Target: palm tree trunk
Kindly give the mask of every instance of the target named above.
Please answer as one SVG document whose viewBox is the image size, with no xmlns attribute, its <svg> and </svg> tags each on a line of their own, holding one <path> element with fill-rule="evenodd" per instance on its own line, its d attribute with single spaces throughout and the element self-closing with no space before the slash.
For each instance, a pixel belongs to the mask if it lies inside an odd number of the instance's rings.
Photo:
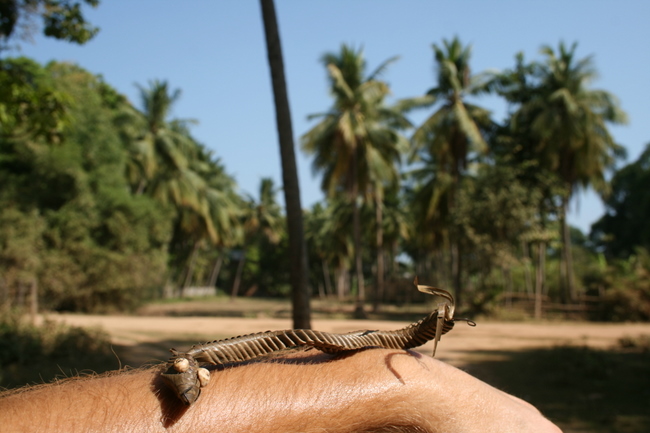
<svg viewBox="0 0 650 433">
<path fill-rule="evenodd" d="M 373 299 L 373 312 L 378 312 L 380 303 L 383 299 L 384 291 L 384 258 L 383 235 L 383 210 L 381 200 L 377 196 L 376 203 L 376 222 L 377 228 L 376 232 L 377 252 L 377 269 L 375 293 Z"/>
<path fill-rule="evenodd" d="M 397 274 L 398 268 L 398 262 L 397 257 L 399 253 L 398 247 L 398 243 L 394 242 L 392 246 L 391 245 L 392 255 L 390 265 L 391 273 L 391 277 L 393 277 Z"/>
<path fill-rule="evenodd" d="M 182 285 L 182 290 L 191 285 L 192 281 L 194 268 L 196 257 L 198 254 L 199 241 L 196 241 L 193 246 L 192 251 L 189 262 L 187 266 L 187 272 L 184 281 Z"/>
<path fill-rule="evenodd" d="M 208 283 L 208 287 L 215 287 L 216 289 L 216 284 L 218 279 L 223 262 L 223 254 L 224 253 L 220 252 L 218 257 L 216 260 L 211 273 L 210 276 Z M 215 293 L 216 295 L 216 291 L 215 289 Z"/>
<path fill-rule="evenodd" d="M 325 289 L 326 296 L 331 296 L 333 292 L 332 291 L 332 285 L 330 279 L 330 275 L 329 266 L 326 259 L 322 259 L 322 268 L 324 281 Z"/>
<path fill-rule="evenodd" d="M 452 274 L 453 282 L 455 293 L 455 299 L 456 309 L 459 310 L 462 303 L 462 270 L 461 255 L 460 246 L 458 241 L 453 241 L 451 247 Z"/>
<path fill-rule="evenodd" d="M 538 264 L 536 272 L 535 297 L 535 302 L 534 313 L 535 319 L 540 320 L 542 317 L 542 300 L 544 280 L 545 270 L 546 244 L 543 240 L 538 243 Z"/>
<path fill-rule="evenodd" d="M 339 301 L 341 301 L 345 298 L 346 290 L 346 285 L 347 269 L 343 266 L 339 265 L 336 271 L 337 296 Z"/>
<path fill-rule="evenodd" d="M 353 238 L 356 276 L 357 284 L 357 291 L 355 311 L 355 317 L 360 318 L 365 318 L 366 314 L 364 309 L 365 297 L 365 284 L 363 270 L 361 247 L 360 209 L 358 203 L 359 190 L 358 177 L 358 155 L 359 149 L 354 149 L 351 165 L 351 175 L 352 183 L 350 193 L 350 200 L 352 201 L 353 215 Z"/>
<path fill-rule="evenodd" d="M 360 212 L 356 197 L 356 194 L 353 198 L 353 231 L 355 263 L 357 286 L 357 290 L 355 312 L 355 317 L 362 318 L 365 316 L 364 306 L 365 300 L 365 285 L 363 271 L 361 248 Z"/>
<path fill-rule="evenodd" d="M 300 192 L 295 158 L 291 118 L 287 92 L 280 38 L 275 8 L 273 0 L 260 0 L 265 31 L 268 58 L 272 81 L 283 176 L 283 188 L 286 206 L 289 244 L 290 270 L 290 277 L 292 289 L 292 305 L 293 327 L 297 329 L 311 329 L 311 320 L 310 297 L 307 274 L 308 270 L 306 245 L 304 235 Z"/>
<path fill-rule="evenodd" d="M 564 279 L 563 284 L 565 289 L 564 294 L 564 300 L 575 301 L 577 297 L 576 295 L 573 271 L 573 263 L 572 248 L 570 234 L 570 229 L 566 219 L 568 208 L 569 197 L 564 197 L 562 201 L 562 207 L 560 219 L 562 234 L 562 268 Z"/>
<path fill-rule="evenodd" d="M 235 299 L 238 293 L 241 282 L 246 255 L 246 251 L 247 250 L 243 249 L 241 258 L 240 258 L 236 272 L 236 274 L 231 293 L 231 300 Z"/>
<path fill-rule="evenodd" d="M 532 280 L 530 266 L 530 247 L 528 241 L 522 241 L 522 249 L 523 257 L 524 271 L 526 291 L 528 295 L 532 295 L 533 293 Z"/>
<path fill-rule="evenodd" d="M 512 276 L 509 268 L 502 266 L 501 269 L 502 276 L 504 289 L 506 293 L 506 308 L 512 308 L 513 287 L 512 280 Z"/>
</svg>

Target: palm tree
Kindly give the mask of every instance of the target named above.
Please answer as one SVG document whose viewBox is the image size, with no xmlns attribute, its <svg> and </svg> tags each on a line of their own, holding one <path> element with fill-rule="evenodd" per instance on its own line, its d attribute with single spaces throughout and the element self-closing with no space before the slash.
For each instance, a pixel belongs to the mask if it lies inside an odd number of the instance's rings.
<svg viewBox="0 0 650 433">
<path fill-rule="evenodd" d="M 299 184 L 295 159 L 293 133 L 284 72 L 284 66 L 276 14 L 273 0 L 260 0 L 265 31 L 268 58 L 272 80 L 283 175 L 283 187 L 286 205 L 289 242 L 290 266 L 290 274 L 292 290 L 293 327 L 299 329 L 307 329 L 311 327 L 311 316 L 309 298 L 307 255 L 304 236 L 303 221 Z"/>
<path fill-rule="evenodd" d="M 603 90 L 588 89 L 589 84 L 596 75 L 591 56 L 579 60 L 575 59 L 576 42 L 568 49 L 562 41 L 556 53 L 550 46 L 545 46 L 540 50 L 546 58 L 544 62 L 535 65 L 534 75 L 538 82 L 537 90 L 532 98 L 521 106 L 515 114 L 515 120 L 529 124 L 536 143 L 535 153 L 542 168 L 556 173 L 565 185 L 566 193 L 562 195 L 562 205 L 560 218 L 563 247 L 563 272 L 565 279 L 565 293 L 572 301 L 577 296 L 573 279 L 571 244 L 566 216 L 569 201 L 576 188 L 592 186 L 602 192 L 606 190 L 605 173 L 613 168 L 617 158 L 624 155 L 623 148 L 614 141 L 607 128 L 607 123 L 626 123 L 626 116 L 613 95 Z"/>
<path fill-rule="evenodd" d="M 351 228 L 353 227 L 353 212 L 346 197 L 334 197 L 327 200 L 327 206 L 325 210 L 325 221 L 320 230 L 320 236 L 324 239 L 323 246 L 327 261 L 333 263 L 335 272 L 336 280 L 337 296 L 339 300 L 343 299 L 350 290 L 350 284 L 349 271 L 351 268 L 351 260 L 354 254 L 354 241 Z"/>
<path fill-rule="evenodd" d="M 380 189 L 385 182 L 396 181 L 398 172 L 396 166 L 400 159 L 400 148 L 407 143 L 397 131 L 397 127 L 409 127 L 409 123 L 398 110 L 386 106 L 384 102 L 390 90 L 387 84 L 377 78 L 395 58 L 388 59 L 366 77 L 366 64 L 362 51 L 343 45 L 339 53 L 326 53 L 322 59 L 329 73 L 330 89 L 335 102 L 328 112 L 309 116 L 322 120 L 302 137 L 302 149 L 308 153 L 315 155 L 313 166 L 314 171 L 323 173 L 322 189 L 331 197 L 345 193 L 353 210 L 353 230 L 357 293 L 357 314 L 364 315 L 363 304 L 365 300 L 365 288 L 362 264 L 359 210 L 359 199 L 369 199 L 374 192 L 381 201 Z"/>
<path fill-rule="evenodd" d="M 217 249 L 217 256 L 211 272 L 208 287 L 215 287 L 223 261 L 224 249 L 240 243 L 243 238 L 243 228 L 240 223 L 242 215 L 242 199 L 236 192 L 236 181 L 226 173 L 224 168 L 219 159 L 214 159 L 209 151 L 200 146 L 201 150 L 201 158 L 195 161 L 192 167 L 206 182 L 206 187 L 202 191 L 203 198 L 207 201 L 211 220 L 215 229 L 215 237 L 210 238 L 211 250 Z M 204 237 L 208 237 L 205 226 L 202 232 Z M 199 216 L 194 213 L 195 219 Z"/>
<path fill-rule="evenodd" d="M 378 194 L 374 193 L 374 216 L 375 222 L 374 227 L 370 226 L 371 230 L 366 235 L 368 239 L 375 238 L 377 258 L 376 275 L 376 290 L 372 299 L 373 312 L 377 312 L 384 299 L 384 285 L 385 275 L 390 271 L 394 271 L 394 266 L 388 269 L 386 265 L 388 256 L 394 265 L 399 241 L 408 239 L 409 235 L 404 208 L 401 204 L 400 186 L 396 183 L 386 188 L 378 189 L 381 195 L 378 200 Z"/>
<path fill-rule="evenodd" d="M 325 207 L 320 202 L 313 205 L 311 209 L 305 213 L 305 236 L 308 247 L 308 251 L 316 257 L 320 261 L 321 269 L 323 276 L 322 282 L 318 283 L 320 297 L 328 296 L 333 293 L 330 276 L 330 272 L 328 258 L 329 249 L 328 240 L 328 235 L 324 232 L 323 227 L 327 224 L 328 218 Z"/>
<path fill-rule="evenodd" d="M 419 175 L 422 183 L 417 194 L 421 208 L 421 223 L 444 239 L 449 235 L 444 228 L 450 210 L 454 207 L 456 192 L 467 169 L 470 155 L 483 152 L 488 148 L 481 131 L 491 127 L 490 112 L 475 105 L 467 103 L 464 99 L 467 95 L 475 95 L 484 90 L 479 78 L 471 76 L 469 63 L 471 52 L 471 46 L 464 46 L 456 36 L 452 41 L 443 40 L 443 46 L 433 45 L 437 71 L 437 86 L 429 90 L 424 98 L 419 98 L 420 103 L 432 105 L 440 102 L 438 109 L 417 128 L 412 137 L 413 148 L 413 160 L 417 155 L 424 164 Z M 457 305 L 462 302 L 461 260 L 460 238 L 451 239 L 452 267 Z"/>
<path fill-rule="evenodd" d="M 239 226 L 240 212 L 240 199 L 234 191 L 234 180 L 227 175 L 222 167 L 202 145 L 194 140 L 189 131 L 190 120 L 170 119 L 171 109 L 180 96 L 180 90 L 171 90 L 165 81 L 153 80 L 147 88 L 139 86 L 143 112 L 125 113 L 119 118 L 127 143 L 131 144 L 131 160 L 127 170 L 136 194 L 147 194 L 175 211 L 175 231 L 171 246 L 177 261 L 178 270 L 184 269 L 178 281 L 182 288 L 191 282 L 196 258 L 202 247 L 222 249 L 229 245 L 233 245 L 241 235 Z"/>
<path fill-rule="evenodd" d="M 181 93 L 180 89 L 170 90 L 167 81 L 154 80 L 149 83 L 149 87 L 144 87 L 136 83 L 140 93 L 142 110 L 141 114 L 144 125 L 133 150 L 134 158 L 138 160 L 141 170 L 141 180 L 136 193 L 142 193 L 147 189 L 159 170 L 165 171 L 170 168 L 176 171 L 181 171 L 187 168 L 188 162 L 188 156 L 193 150 L 193 143 L 188 138 L 186 125 L 195 121 L 191 120 L 168 120 L 173 105 L 179 98 Z"/>
<path fill-rule="evenodd" d="M 317 203 L 313 206 L 308 218 L 306 235 L 310 244 L 310 249 L 320 261 L 324 280 L 325 291 L 329 294 L 333 293 L 330 281 L 332 265 L 336 281 L 336 291 L 339 301 L 344 298 L 347 287 L 349 264 L 349 258 L 353 250 L 350 227 L 352 218 L 348 201 L 335 198 L 326 201 L 325 206 L 321 203 Z"/>
<path fill-rule="evenodd" d="M 194 274 L 194 266 L 200 251 L 217 249 L 218 255 L 212 274 L 210 286 L 214 286 L 222 260 L 222 249 L 239 243 L 242 236 L 241 218 L 242 200 L 235 191 L 235 180 L 228 175 L 218 159 L 214 159 L 211 153 L 199 143 L 195 143 L 196 158 L 190 160 L 187 170 L 195 179 L 195 190 L 189 192 L 201 206 L 199 213 L 195 207 L 182 205 L 174 206 L 176 211 L 174 236 L 170 246 L 179 266 L 185 267 L 179 282 L 182 288 L 189 286 Z M 174 186 L 173 181 L 169 185 Z"/>
<path fill-rule="evenodd" d="M 259 198 L 257 202 L 251 197 L 248 200 L 246 213 L 243 217 L 244 242 L 242 248 L 231 296 L 234 299 L 237 295 L 241 281 L 244 263 L 246 259 L 246 253 L 247 247 L 250 243 L 258 241 L 262 238 L 268 240 L 272 244 L 276 244 L 280 242 L 281 234 L 284 222 L 281 213 L 281 209 L 275 198 L 278 190 L 275 186 L 272 178 L 263 178 L 260 183 Z"/>
<path fill-rule="evenodd" d="M 192 166 L 199 157 L 200 149 L 196 142 L 190 135 L 188 126 L 193 120 L 168 119 L 173 105 L 180 97 L 180 90 L 170 91 L 167 82 L 155 80 L 150 82 L 148 89 L 139 85 L 142 106 L 143 110 L 138 119 L 130 119 L 142 128 L 138 138 L 131 143 L 131 160 L 129 177 L 136 185 L 135 194 L 148 194 L 164 204 L 171 204 L 177 209 L 187 209 L 201 216 L 209 236 L 214 241 L 217 235 L 210 214 L 210 208 L 206 193 L 206 182 Z"/>
<path fill-rule="evenodd" d="M 501 96 L 509 103 L 509 115 L 505 123 L 497 131 L 491 145 L 491 152 L 497 165 L 508 166 L 512 171 L 517 173 L 517 181 L 529 189 L 529 198 L 537 200 L 537 210 L 535 218 L 530 225 L 532 230 L 522 241 L 522 253 L 526 265 L 529 258 L 535 258 L 535 318 L 541 318 L 542 308 L 542 296 L 544 292 L 547 246 L 556 238 L 555 231 L 548 228 L 550 216 L 559 214 L 556 197 L 563 195 L 564 188 L 557 175 L 542 164 L 538 156 L 539 146 L 539 139 L 533 131 L 532 123 L 535 113 L 521 108 L 539 97 L 541 90 L 538 77 L 539 64 L 525 62 L 523 52 L 515 55 L 515 68 L 494 74 L 485 87 Z M 526 267 L 526 279 L 530 278 Z"/>
</svg>

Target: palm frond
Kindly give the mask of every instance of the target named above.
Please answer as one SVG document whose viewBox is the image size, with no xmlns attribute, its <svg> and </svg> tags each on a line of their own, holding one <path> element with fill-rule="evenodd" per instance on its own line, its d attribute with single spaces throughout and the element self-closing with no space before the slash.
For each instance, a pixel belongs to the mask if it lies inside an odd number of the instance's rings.
<svg viewBox="0 0 650 433">
<path fill-rule="evenodd" d="M 382 62 L 369 76 L 368 76 L 366 80 L 369 81 L 375 80 L 381 76 L 387 69 L 389 65 L 395 62 L 400 59 L 400 56 L 394 56 Z"/>
</svg>

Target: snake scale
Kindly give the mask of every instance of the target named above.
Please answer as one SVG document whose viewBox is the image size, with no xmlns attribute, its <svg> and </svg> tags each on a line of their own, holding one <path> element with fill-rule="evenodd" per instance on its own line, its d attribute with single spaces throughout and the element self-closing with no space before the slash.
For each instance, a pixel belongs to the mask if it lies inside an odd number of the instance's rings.
<svg viewBox="0 0 650 433">
<path fill-rule="evenodd" d="M 189 351 L 181 353 L 171 348 L 172 356 L 166 365 L 166 371 L 162 373 L 162 378 L 174 391 L 181 401 L 187 405 L 194 403 L 199 397 L 201 388 L 207 385 L 210 379 L 210 372 L 200 364 L 222 365 L 250 360 L 286 349 L 298 347 L 312 347 L 327 353 L 337 353 L 369 347 L 379 347 L 391 349 L 411 349 L 434 339 L 434 355 L 441 336 L 451 330 L 458 319 L 454 319 L 454 300 L 449 292 L 431 286 L 419 285 L 416 277 L 414 283 L 419 291 L 443 297 L 446 301 L 439 303 L 437 309 L 419 321 L 399 330 L 387 331 L 364 330 L 341 334 L 322 332 L 309 329 L 302 329 L 260 332 L 211 342 L 193 346 Z M 462 318 L 472 326 L 476 323 Z"/>
</svg>

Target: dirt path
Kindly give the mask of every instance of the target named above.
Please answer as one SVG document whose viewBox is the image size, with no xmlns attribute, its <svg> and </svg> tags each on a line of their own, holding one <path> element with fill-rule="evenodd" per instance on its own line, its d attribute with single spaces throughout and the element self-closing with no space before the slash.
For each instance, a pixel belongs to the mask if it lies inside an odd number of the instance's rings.
<svg viewBox="0 0 650 433">
<path fill-rule="evenodd" d="M 196 343 L 261 331 L 291 328 L 291 322 L 286 319 L 258 319 L 213 317 L 109 316 L 54 314 L 47 317 L 76 326 L 89 327 L 99 326 L 109 333 L 122 362 L 133 366 L 152 361 L 164 361 L 168 356 L 168 348 L 173 347 L 183 350 Z M 565 345 L 582 346 L 604 349 L 615 346 L 620 338 L 650 335 L 650 324 L 601 324 L 566 322 L 530 323 L 510 323 L 482 322 L 476 327 L 470 327 L 460 321 L 449 334 L 444 336 L 438 349 L 437 357 L 459 367 L 480 358 L 497 360 L 505 352 Z M 406 326 L 407 323 L 383 321 L 329 320 L 314 320 L 312 325 L 315 330 L 339 333 L 362 329 L 375 329 L 388 330 Z M 418 349 L 424 353 L 431 353 L 434 344 L 430 343 Z"/>
</svg>

